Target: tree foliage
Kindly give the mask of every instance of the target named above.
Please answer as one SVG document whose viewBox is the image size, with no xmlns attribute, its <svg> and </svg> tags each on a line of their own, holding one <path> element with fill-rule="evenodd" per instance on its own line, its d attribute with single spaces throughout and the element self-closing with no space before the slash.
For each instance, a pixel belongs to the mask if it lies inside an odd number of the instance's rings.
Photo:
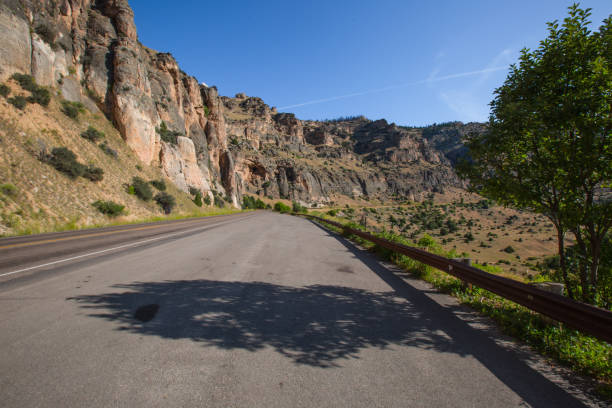
<svg viewBox="0 0 612 408">
<path fill-rule="evenodd" d="M 506 205 L 529 209 L 546 215 L 556 227 L 561 267 L 570 296 L 579 297 L 588 302 L 599 303 L 598 276 L 602 241 L 612 225 L 612 209 L 610 195 L 610 186 L 612 179 L 612 18 L 605 19 L 598 32 L 589 31 L 589 11 L 573 4 L 561 27 L 557 21 L 548 24 L 548 36 L 536 50 L 522 49 L 518 64 L 512 65 L 506 81 L 495 92 L 495 97 L 491 104 L 491 113 L 488 132 L 481 135 L 469 135 L 467 142 L 473 162 L 460 165 L 461 174 L 470 179 L 473 188 L 486 196 Z M 574 283 L 566 265 L 564 240 L 568 231 L 574 234 L 582 258 L 578 270 L 578 282 Z"/>
</svg>

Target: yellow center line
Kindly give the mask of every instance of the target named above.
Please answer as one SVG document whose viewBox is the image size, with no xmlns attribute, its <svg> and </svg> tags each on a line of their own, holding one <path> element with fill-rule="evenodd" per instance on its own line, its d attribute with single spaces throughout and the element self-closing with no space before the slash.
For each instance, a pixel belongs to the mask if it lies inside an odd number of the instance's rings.
<svg viewBox="0 0 612 408">
<path fill-rule="evenodd" d="M 109 235 L 142 230 L 153 229 L 157 228 L 166 227 L 173 224 L 164 224 L 160 225 L 148 226 L 142 227 L 125 229 L 116 231 L 112 231 L 96 233 L 71 237 L 59 238 L 30 242 L 0 246 L 0 250 L 10 248 L 14 248 L 38 245 L 42 244 L 73 240 L 77 239 Z M 197 221 L 178 223 L 178 225 L 191 225 L 204 220 L 197 220 Z"/>
</svg>

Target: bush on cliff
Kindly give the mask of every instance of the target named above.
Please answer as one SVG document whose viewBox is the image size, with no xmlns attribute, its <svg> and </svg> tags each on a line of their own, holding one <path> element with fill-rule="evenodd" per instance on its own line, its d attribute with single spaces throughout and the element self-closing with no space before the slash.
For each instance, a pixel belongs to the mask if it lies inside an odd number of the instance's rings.
<svg viewBox="0 0 612 408">
<path fill-rule="evenodd" d="M 144 201 L 150 201 L 153 197 L 153 193 L 148 183 L 143 179 L 139 177 L 133 177 L 132 182 L 130 186 L 130 193 L 132 191 L 137 197 Z"/>
<path fill-rule="evenodd" d="M 0 96 L 7 98 L 11 91 L 11 90 L 8 86 L 4 84 L 0 84 Z"/>
<path fill-rule="evenodd" d="M 37 87 L 27 99 L 28 103 L 36 103 L 42 106 L 48 106 L 51 98 L 49 90 L 41 87 Z"/>
<path fill-rule="evenodd" d="M 209 195 L 205 195 L 203 198 L 203 203 L 207 205 L 208 206 L 212 205 L 211 204 L 211 200 Z"/>
<path fill-rule="evenodd" d="M 156 128 L 157 133 L 160 135 L 161 140 L 167 143 L 176 144 L 177 144 L 177 140 L 178 136 L 182 136 L 181 132 L 171 130 L 169 129 L 164 121 L 162 121 L 159 128 Z"/>
<path fill-rule="evenodd" d="M 83 173 L 83 177 L 90 180 L 90 181 L 97 182 L 103 180 L 103 176 L 104 172 L 101 168 L 90 165 L 86 168 L 85 169 Z"/>
<path fill-rule="evenodd" d="M 203 197 L 201 190 L 197 188 L 193 187 L 189 187 L 189 193 L 194 196 L 194 199 L 192 200 L 196 206 L 201 207 L 202 207 L 203 203 L 202 199 Z M 209 198 L 209 202 L 210 204 L 210 200 Z"/>
<path fill-rule="evenodd" d="M 158 180 L 153 180 L 149 181 L 150 184 L 158 190 L 161 191 L 165 191 L 166 189 L 166 185 L 164 181 L 165 180 L 160 179 Z"/>
<path fill-rule="evenodd" d="M 27 98 L 27 102 L 33 103 L 37 103 L 43 106 L 48 106 L 50 99 L 50 94 L 49 90 L 45 88 L 38 85 L 35 80 L 33 76 L 24 74 L 16 73 L 12 75 L 12 79 L 19 83 L 20 86 L 25 90 L 29 91 L 32 95 Z"/>
<path fill-rule="evenodd" d="M 27 100 L 24 96 L 18 95 L 15 96 L 7 99 L 8 102 L 17 108 L 17 109 L 24 110 L 27 104 Z"/>
<path fill-rule="evenodd" d="M 89 126 L 87 130 L 81 133 L 81 137 L 82 137 L 92 142 L 96 142 L 104 138 L 105 134 L 91 126 Z"/>
<path fill-rule="evenodd" d="M 113 157 L 114 159 L 118 159 L 118 152 L 114 149 L 113 149 L 109 146 L 108 145 L 106 141 L 105 141 L 99 145 L 100 149 L 106 154 L 109 156 Z"/>
<path fill-rule="evenodd" d="M 65 100 L 61 102 L 62 106 L 62 112 L 69 117 L 76 120 L 80 114 L 85 112 L 85 108 L 83 104 L 79 102 L 71 102 Z"/>
<path fill-rule="evenodd" d="M 57 147 L 52 150 L 49 160 L 49 163 L 57 170 L 64 173 L 73 179 L 83 175 L 87 167 L 77 161 L 75 153 L 65 147 Z"/>
<path fill-rule="evenodd" d="M 111 201 L 103 201 L 99 200 L 91 204 L 103 214 L 107 215 L 112 217 L 120 215 L 124 213 L 125 206 Z"/>
<path fill-rule="evenodd" d="M 165 214 L 170 214 L 172 210 L 175 206 L 176 202 L 175 198 L 171 195 L 165 192 L 161 192 L 156 195 L 154 199 L 163 210 Z"/>
</svg>

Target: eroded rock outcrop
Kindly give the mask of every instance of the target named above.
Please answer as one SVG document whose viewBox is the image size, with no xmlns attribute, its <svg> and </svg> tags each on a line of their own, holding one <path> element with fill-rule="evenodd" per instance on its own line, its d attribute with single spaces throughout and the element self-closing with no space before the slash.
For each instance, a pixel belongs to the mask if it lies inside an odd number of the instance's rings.
<svg viewBox="0 0 612 408">
<path fill-rule="evenodd" d="M 233 98 L 219 96 L 217 88 L 208 86 L 183 72 L 172 55 L 152 50 L 139 43 L 132 9 L 126 0 L 4 0 L 0 6 L 0 80 L 4 81 L 16 71 L 33 75 L 39 84 L 60 89 L 65 100 L 82 102 L 90 110 L 103 112 L 118 128 L 126 142 L 144 163 L 161 167 L 169 178 L 181 189 L 197 188 L 212 197 L 212 190 L 238 206 L 242 193 L 249 192 L 297 200 L 308 203 L 323 203 L 332 200 L 334 195 L 387 197 L 398 195 L 414 198 L 424 191 L 442 191 L 445 187 L 461 185 L 451 165 L 465 151 L 458 135 L 478 127 L 456 123 L 451 130 L 441 125 L 433 130 L 401 127 L 383 120 L 371 121 L 363 117 L 321 122 L 300 120 L 290 113 L 279 113 L 260 99 L 240 93 Z"/>
<path fill-rule="evenodd" d="M 0 10 L 0 79 L 4 80 L 15 72 L 32 74 L 40 85 L 60 87 L 66 100 L 83 102 L 90 110 L 100 109 L 114 122 L 127 143 L 145 164 L 162 166 L 169 178 L 185 191 L 191 186 L 209 193 L 213 187 L 237 203 L 238 187 L 233 176 L 233 159 L 227 160 L 228 155 L 223 110 L 223 106 L 215 89 L 199 84 L 197 80 L 182 72 L 171 55 L 153 51 L 139 43 L 132 10 L 126 0 L 64 0 L 59 2 L 39 0 L 21 1 L 12 0 L 5 2 Z M 162 122 L 180 134 L 177 146 L 161 139 L 158 130 Z"/>
</svg>

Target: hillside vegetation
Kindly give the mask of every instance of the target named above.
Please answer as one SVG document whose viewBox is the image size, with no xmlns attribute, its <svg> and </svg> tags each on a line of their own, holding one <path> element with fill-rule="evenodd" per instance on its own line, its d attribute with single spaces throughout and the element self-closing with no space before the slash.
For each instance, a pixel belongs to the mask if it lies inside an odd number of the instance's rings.
<svg viewBox="0 0 612 408">
<path fill-rule="evenodd" d="M 48 94 L 48 99 L 38 104 L 33 92 L 26 89 L 14 78 L 3 83 L 0 104 L 0 235 L 28 234 L 148 219 L 165 215 L 165 211 L 153 198 L 162 192 L 148 183 L 151 194 L 146 201 L 139 197 L 131 186 L 136 177 L 146 182 L 165 180 L 160 168 L 144 165 L 124 142 L 117 130 L 100 112 L 93 113 L 79 104 L 68 103 L 53 89 L 38 87 L 38 94 Z M 165 182 L 166 193 L 176 199 L 176 205 L 172 210 L 173 216 L 214 212 L 211 206 L 198 207 L 192 201 L 193 196 L 183 193 L 170 182 Z M 74 153 L 75 161 L 58 154 L 58 147 Z M 58 160 L 64 164 L 64 171 L 56 170 Z"/>
</svg>

